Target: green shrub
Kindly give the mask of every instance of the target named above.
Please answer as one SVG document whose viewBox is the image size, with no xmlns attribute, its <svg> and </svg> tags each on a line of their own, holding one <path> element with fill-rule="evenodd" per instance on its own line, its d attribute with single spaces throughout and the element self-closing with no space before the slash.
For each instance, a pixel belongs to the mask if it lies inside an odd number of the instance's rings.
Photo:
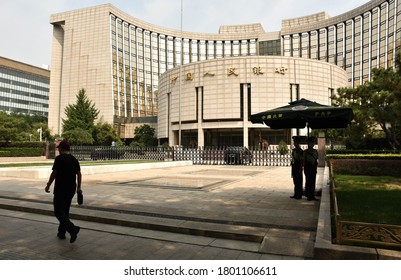
<svg viewBox="0 0 401 280">
<path fill-rule="evenodd" d="M 284 155 L 288 154 L 289 150 L 288 146 L 286 142 L 282 140 L 282 141 L 279 142 L 278 146 L 278 150 L 280 154 L 280 155 Z"/>
<path fill-rule="evenodd" d="M 44 155 L 45 149 L 42 147 L 0 147 L 0 157 L 31 157 L 40 156 Z"/>
<path fill-rule="evenodd" d="M 334 174 L 360 175 L 371 176 L 386 176 L 401 177 L 401 158 L 395 159 L 384 159 L 387 157 L 380 157 L 380 159 L 374 158 L 367 159 L 366 157 L 364 158 L 342 158 L 330 159 L 329 161 L 333 168 Z"/>
</svg>

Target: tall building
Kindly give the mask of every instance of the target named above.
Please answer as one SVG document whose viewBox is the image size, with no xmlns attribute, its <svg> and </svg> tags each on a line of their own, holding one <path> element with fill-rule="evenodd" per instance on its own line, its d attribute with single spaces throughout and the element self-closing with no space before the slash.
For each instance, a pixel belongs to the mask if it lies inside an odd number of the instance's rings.
<svg viewBox="0 0 401 280">
<path fill-rule="evenodd" d="M 122 138 L 132 138 L 135 125 L 146 123 L 155 124 L 159 115 L 158 134 L 161 139 L 168 139 L 170 144 L 182 144 L 180 135 L 185 126 L 198 138 L 198 143 L 215 143 L 215 140 L 204 141 L 219 134 L 214 130 L 204 133 L 199 132 L 199 124 L 191 130 L 190 126 L 195 120 L 191 118 L 186 120 L 181 110 L 188 100 L 186 96 L 208 85 L 199 84 L 188 87 L 186 73 L 204 74 L 199 71 L 209 65 L 213 71 L 226 71 L 235 67 L 227 64 L 235 58 L 237 67 L 245 67 L 249 63 L 259 68 L 258 62 L 263 61 L 263 67 L 288 69 L 288 75 L 261 76 L 256 82 L 251 79 L 224 80 L 211 87 L 210 96 L 223 92 L 217 87 L 231 85 L 235 91 L 240 91 L 240 85 L 252 83 L 251 89 L 274 86 L 278 87 L 274 95 L 263 96 L 261 90 L 251 102 L 248 113 L 257 113 L 262 107 L 257 104 L 261 100 L 266 99 L 264 111 L 278 104 L 284 105 L 289 102 L 296 91 L 298 97 L 312 96 L 327 105 L 330 101 L 330 94 L 343 84 L 343 74 L 336 69 L 342 68 L 345 74 L 345 80 L 348 86 L 356 86 L 370 79 L 372 69 L 379 66 L 390 67 L 394 64 L 394 54 L 401 48 L 401 0 L 372 0 L 356 9 L 335 17 L 329 17 L 325 12 L 295 19 L 283 20 L 281 31 L 266 33 L 260 24 L 222 26 L 217 34 L 183 32 L 154 25 L 132 17 L 109 4 L 51 15 L 50 22 L 53 26 L 52 66 L 50 92 L 49 125 L 53 132 L 60 134 L 65 106 L 75 102 L 75 96 L 81 88 L 85 88 L 90 99 L 94 101 L 104 120 L 115 125 Z M 330 84 L 321 84 L 319 92 L 311 95 L 313 77 L 304 80 L 304 84 L 297 82 L 296 77 L 283 79 L 297 73 L 301 75 L 320 75 L 309 69 L 314 67 L 334 70 L 342 79 L 338 79 L 328 72 L 325 77 L 337 82 Z M 245 116 L 227 111 L 226 115 L 216 115 L 220 128 L 227 131 L 233 129 L 231 121 L 222 126 L 226 120 L 241 120 Z M 263 129 L 246 121 L 241 124 L 243 144 L 253 142 L 247 135 L 246 129 Z M 213 107 L 202 109 L 207 110 L 219 109 L 211 100 L 202 100 Z M 305 60 L 320 61 L 328 66 L 315 65 Z M 306 66 L 293 68 L 284 66 L 298 63 Z M 274 63 L 265 56 L 284 59 Z M 178 89 L 169 87 L 168 83 L 179 85 Z M 242 76 L 251 75 L 241 68 Z M 260 61 L 251 62 L 245 58 L 254 58 Z M 161 93 L 160 83 L 161 79 L 164 84 Z M 163 100 L 162 108 L 158 104 L 158 100 Z M 190 64 L 198 70 L 189 70 Z M 224 98 L 215 101 L 226 103 Z M 240 111 L 244 104 L 238 106 Z M 159 110 L 163 111 L 162 117 Z"/>
<path fill-rule="evenodd" d="M 10 113 L 13 112 L 32 115 L 48 116 L 49 84 L 50 86 L 50 71 L 48 70 L 23 63 L 2 57 L 0 57 L 0 110 Z"/>
</svg>

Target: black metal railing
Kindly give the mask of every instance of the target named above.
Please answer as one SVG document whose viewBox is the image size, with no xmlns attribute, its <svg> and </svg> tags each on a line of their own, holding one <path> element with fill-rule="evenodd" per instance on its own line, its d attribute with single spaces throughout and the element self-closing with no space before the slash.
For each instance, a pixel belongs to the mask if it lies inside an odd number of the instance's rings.
<svg viewBox="0 0 401 280">
<path fill-rule="evenodd" d="M 206 165 L 238 165 L 261 166 L 289 166 L 291 159 L 291 150 L 288 146 L 288 152 L 280 152 L 278 146 L 272 145 L 264 149 L 257 148 L 235 147 L 199 147 L 195 148 L 185 147 L 151 147 L 141 148 L 125 146 L 118 147 L 102 146 L 71 146 L 71 153 L 81 161 L 108 160 L 134 160 L 139 159 L 146 160 L 169 161 L 181 161 L 185 160 L 194 162 L 192 164 Z"/>
</svg>

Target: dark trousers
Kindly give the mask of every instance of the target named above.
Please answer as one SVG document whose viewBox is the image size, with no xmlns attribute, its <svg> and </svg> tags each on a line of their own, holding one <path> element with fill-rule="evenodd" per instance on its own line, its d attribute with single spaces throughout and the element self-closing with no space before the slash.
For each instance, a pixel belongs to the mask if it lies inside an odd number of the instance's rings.
<svg viewBox="0 0 401 280">
<path fill-rule="evenodd" d="M 305 165 L 304 169 L 305 177 L 305 194 L 307 198 L 314 198 L 315 196 L 316 181 L 317 167 L 310 165 L 312 166 Z"/>
<path fill-rule="evenodd" d="M 69 213 L 72 200 L 74 193 L 71 197 L 71 195 L 61 196 L 63 195 L 55 195 L 53 200 L 54 210 L 55 215 L 59 222 L 59 225 L 58 230 L 59 234 L 65 234 L 66 232 L 73 233 L 76 231 L 74 224 L 70 221 L 69 217 Z"/>
<path fill-rule="evenodd" d="M 294 186 L 294 196 L 297 198 L 301 198 L 303 190 L 302 191 L 303 185 L 303 176 L 301 167 L 298 165 L 292 165 L 292 171 L 291 169 Z"/>
</svg>

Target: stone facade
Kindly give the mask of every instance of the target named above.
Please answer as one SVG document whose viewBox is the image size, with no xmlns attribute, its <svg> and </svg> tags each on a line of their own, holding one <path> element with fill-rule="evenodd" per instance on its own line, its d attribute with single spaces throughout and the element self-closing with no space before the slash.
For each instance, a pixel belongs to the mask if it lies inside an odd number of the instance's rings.
<svg viewBox="0 0 401 280">
<path fill-rule="evenodd" d="M 224 146 L 228 145 L 251 146 L 257 146 L 261 136 L 274 144 L 281 140 L 290 141 L 288 131 L 274 131 L 260 124 L 252 124 L 249 120 L 249 115 L 277 107 L 287 105 L 288 102 L 303 98 L 309 99 L 324 104 L 331 104 L 330 96 L 336 92 L 337 88 L 348 86 L 346 72 L 341 68 L 331 64 L 314 60 L 298 58 L 256 56 L 258 57 L 243 57 L 193 63 L 168 71 L 160 77 L 159 94 L 158 136 L 169 140 L 169 146 L 181 144 L 187 146 L 195 142 L 200 146 Z M 182 143 L 178 142 L 181 129 Z"/>
</svg>

